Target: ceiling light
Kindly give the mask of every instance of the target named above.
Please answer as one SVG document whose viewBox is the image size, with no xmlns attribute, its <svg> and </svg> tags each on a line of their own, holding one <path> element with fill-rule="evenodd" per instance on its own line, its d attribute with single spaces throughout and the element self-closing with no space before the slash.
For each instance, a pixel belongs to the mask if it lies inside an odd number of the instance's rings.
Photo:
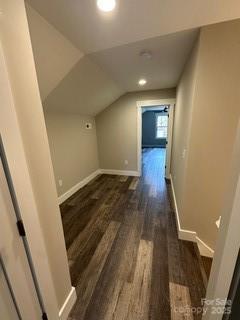
<svg viewBox="0 0 240 320">
<path fill-rule="evenodd" d="M 116 4 L 116 0 L 97 0 L 97 5 L 100 10 L 105 12 L 109 12 L 113 10 L 115 8 Z"/>
<path fill-rule="evenodd" d="M 148 82 L 144 79 L 140 79 L 138 83 L 140 86 L 143 86 Z"/>
</svg>

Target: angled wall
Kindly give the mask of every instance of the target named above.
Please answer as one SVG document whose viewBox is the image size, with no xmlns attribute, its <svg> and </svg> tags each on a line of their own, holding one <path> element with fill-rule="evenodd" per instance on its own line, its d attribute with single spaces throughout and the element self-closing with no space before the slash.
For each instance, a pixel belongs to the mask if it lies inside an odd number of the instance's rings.
<svg viewBox="0 0 240 320">
<path fill-rule="evenodd" d="M 93 115 L 98 113 L 124 93 L 123 89 L 116 84 L 106 72 L 76 47 L 28 4 L 26 6 L 29 27 L 37 74 L 39 87 L 44 108 L 49 111 L 54 112 L 63 112 L 76 114 Z"/>
<path fill-rule="evenodd" d="M 84 54 L 78 49 L 50 24 L 35 11 L 30 5 L 26 4 L 26 9 L 34 56 L 40 91 L 42 102 L 59 83 L 80 59 Z"/>
<path fill-rule="evenodd" d="M 123 92 L 107 74 L 87 56 L 83 56 L 79 61 L 64 78 L 52 92 L 48 95 L 43 104 L 45 110 L 49 111 L 88 115 L 94 116 L 95 115 L 118 98 Z"/>
</svg>

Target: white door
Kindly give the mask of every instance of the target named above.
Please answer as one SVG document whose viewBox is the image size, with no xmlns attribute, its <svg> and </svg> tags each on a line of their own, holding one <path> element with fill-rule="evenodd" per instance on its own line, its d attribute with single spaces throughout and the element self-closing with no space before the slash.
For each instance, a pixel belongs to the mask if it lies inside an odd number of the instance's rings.
<svg viewBox="0 0 240 320">
<path fill-rule="evenodd" d="M 0 154 L 0 319 L 7 320 L 34 320 L 41 319 L 42 315 L 36 293 L 22 239 L 19 234 L 16 224 L 17 220 L 12 201 L 3 165 L 2 159 Z"/>
</svg>

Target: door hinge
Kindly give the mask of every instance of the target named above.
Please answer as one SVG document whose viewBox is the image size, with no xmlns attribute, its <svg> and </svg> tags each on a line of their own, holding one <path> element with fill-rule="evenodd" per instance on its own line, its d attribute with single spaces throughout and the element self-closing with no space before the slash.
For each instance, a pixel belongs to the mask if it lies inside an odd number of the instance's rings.
<svg viewBox="0 0 240 320">
<path fill-rule="evenodd" d="M 21 237 L 25 237 L 26 235 L 24 225 L 22 220 L 18 220 L 17 222 L 17 226 L 19 234 Z"/>
<path fill-rule="evenodd" d="M 42 320 L 48 320 L 47 314 L 44 312 L 42 315 Z"/>
<path fill-rule="evenodd" d="M 168 141 L 166 141 L 166 146 L 168 143 Z"/>
</svg>

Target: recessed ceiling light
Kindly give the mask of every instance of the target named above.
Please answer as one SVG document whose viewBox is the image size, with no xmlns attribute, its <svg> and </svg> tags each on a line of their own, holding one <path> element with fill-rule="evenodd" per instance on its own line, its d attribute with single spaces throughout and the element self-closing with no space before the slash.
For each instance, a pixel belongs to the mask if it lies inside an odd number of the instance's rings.
<svg viewBox="0 0 240 320">
<path fill-rule="evenodd" d="M 148 82 L 144 79 L 140 79 L 138 83 L 140 86 L 143 86 Z"/>
<path fill-rule="evenodd" d="M 100 10 L 105 12 L 109 12 L 113 10 L 115 8 L 116 4 L 116 0 L 97 0 L 97 5 Z"/>
</svg>

